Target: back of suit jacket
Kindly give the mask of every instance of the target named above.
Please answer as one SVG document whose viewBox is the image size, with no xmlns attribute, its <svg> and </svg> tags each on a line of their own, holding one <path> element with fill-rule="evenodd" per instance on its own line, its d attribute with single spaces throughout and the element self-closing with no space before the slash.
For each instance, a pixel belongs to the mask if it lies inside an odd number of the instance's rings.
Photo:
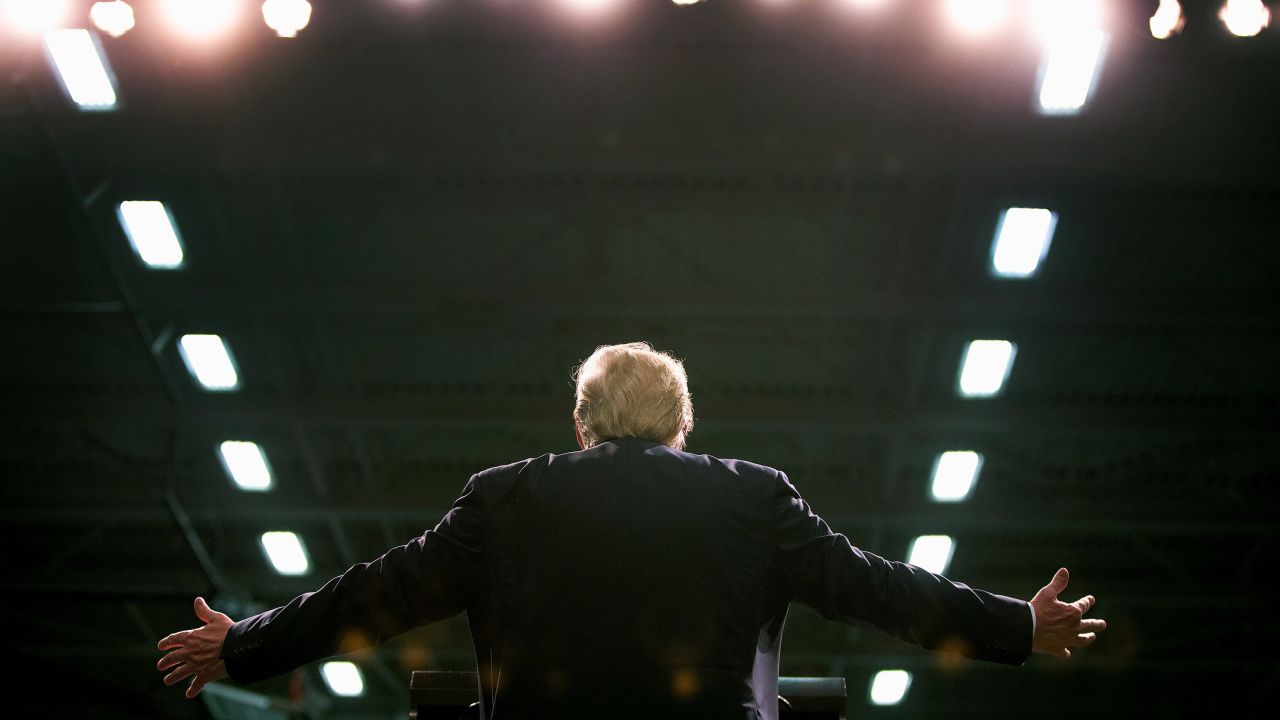
<svg viewBox="0 0 1280 720">
<path fill-rule="evenodd" d="M 813 513 L 783 473 L 763 465 L 683 452 L 645 440 L 622 437 L 577 453 L 551 454 L 477 473 L 437 528 L 369 563 L 358 564 L 317 591 L 234 625 L 222 649 L 230 676 L 241 683 L 269 677 L 335 652 L 383 640 L 415 626 L 466 611 L 475 645 L 483 716 L 492 720 L 532 717 L 776 718 L 780 642 L 789 601 L 801 600 L 829 619 L 869 624 L 926 648 L 944 644 L 978 658 L 1018 664 L 1030 653 L 1032 619 L 1025 602 L 969 588 L 910 565 L 888 561 L 855 548 Z"/>
</svg>

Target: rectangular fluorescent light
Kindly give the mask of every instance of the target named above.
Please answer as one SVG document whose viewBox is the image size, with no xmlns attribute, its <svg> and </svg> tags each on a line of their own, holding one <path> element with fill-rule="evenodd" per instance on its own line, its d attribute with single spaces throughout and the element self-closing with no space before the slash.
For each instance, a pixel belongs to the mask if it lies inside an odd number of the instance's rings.
<svg viewBox="0 0 1280 720">
<path fill-rule="evenodd" d="M 220 336 L 213 334 L 186 334 L 179 341 L 180 353 L 189 371 L 205 390 L 216 391 L 230 391 L 238 388 L 238 375 L 228 347 Z"/>
<path fill-rule="evenodd" d="M 273 483 L 271 473 L 263 450 L 256 443 L 244 441 L 225 441 L 219 445 L 219 456 L 225 470 L 239 488 L 249 491 L 265 491 L 270 489 Z"/>
<path fill-rule="evenodd" d="M 1009 375 L 1016 351 L 1016 345 L 1006 340 L 974 340 L 968 344 L 962 360 L 958 383 L 960 394 L 965 397 L 990 397 L 999 393 Z"/>
<path fill-rule="evenodd" d="M 1073 29 L 1047 38 L 1044 57 L 1039 73 L 1038 106 L 1040 113 L 1048 115 L 1066 115 L 1078 113 L 1087 102 L 1096 83 L 1107 42 L 1107 35 L 1094 27 Z"/>
<path fill-rule="evenodd" d="M 354 697 L 362 695 L 364 691 L 364 684 L 359 668 L 354 663 L 347 661 L 330 661 L 324 663 L 321 668 L 321 674 L 330 690 L 335 695 L 346 697 Z"/>
<path fill-rule="evenodd" d="M 1003 211 L 997 226 L 991 252 L 991 270 L 994 275 L 1005 278 L 1028 278 L 1035 274 L 1048 251 L 1057 221 L 1057 214 L 1046 209 L 1013 207 Z"/>
<path fill-rule="evenodd" d="M 309 569 L 309 564 L 306 552 L 299 537 L 295 533 L 286 531 L 272 531 L 263 533 L 261 537 L 261 544 L 270 563 L 277 572 L 283 575 L 305 575 Z"/>
<path fill-rule="evenodd" d="M 911 673 L 904 670 L 883 670 L 876 673 L 870 686 L 869 697 L 871 704 L 881 706 L 897 705 L 903 700 L 910 686 L 912 679 Z"/>
<path fill-rule="evenodd" d="M 66 93 L 81 110 L 92 111 L 105 111 L 115 109 L 117 102 L 114 81 L 101 48 L 87 29 L 53 29 L 45 32 L 43 36 L 44 45 Z"/>
<path fill-rule="evenodd" d="M 155 269 L 175 269 L 181 267 L 184 255 L 177 229 L 172 216 L 164 204 L 158 201 L 124 201 L 117 206 L 117 215 L 123 229 L 136 253 L 148 267 Z"/>
<path fill-rule="evenodd" d="M 945 574 L 954 550 L 954 543 L 952 537 L 945 535 L 925 535 L 914 538 L 909 551 L 908 563 L 936 574 Z"/>
<path fill-rule="evenodd" d="M 931 495 L 936 502 L 957 502 L 965 499 L 975 483 L 983 461 L 983 455 L 973 451 L 947 451 L 940 454 L 935 461 L 931 484 Z"/>
</svg>

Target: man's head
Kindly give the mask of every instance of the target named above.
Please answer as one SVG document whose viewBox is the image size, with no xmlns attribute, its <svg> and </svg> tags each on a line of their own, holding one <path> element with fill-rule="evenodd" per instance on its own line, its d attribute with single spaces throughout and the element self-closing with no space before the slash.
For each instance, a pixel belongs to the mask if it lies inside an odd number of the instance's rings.
<svg viewBox="0 0 1280 720">
<path fill-rule="evenodd" d="M 573 416 L 581 444 L 585 448 L 606 440 L 624 437 L 639 437 L 680 449 L 693 426 L 693 411 L 683 363 L 666 353 L 654 351 L 647 342 L 634 342 L 618 345 L 600 346 L 573 371 L 576 384 L 576 401 Z"/>
</svg>

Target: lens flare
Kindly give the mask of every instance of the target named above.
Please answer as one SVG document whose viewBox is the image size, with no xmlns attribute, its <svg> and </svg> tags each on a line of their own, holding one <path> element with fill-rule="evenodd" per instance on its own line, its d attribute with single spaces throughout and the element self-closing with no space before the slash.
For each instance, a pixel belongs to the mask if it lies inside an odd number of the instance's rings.
<svg viewBox="0 0 1280 720">
<path fill-rule="evenodd" d="M 59 26 L 66 20 L 69 8 L 67 0 L 4 0 L 3 7 L 5 16 L 17 29 L 26 34 L 35 35 Z"/>
<path fill-rule="evenodd" d="M 113 37 L 120 37 L 135 26 L 134 12 L 131 6 L 122 0 L 115 0 L 111 2 L 97 2 L 91 7 L 90 17 L 94 25 L 101 31 Z"/>
<path fill-rule="evenodd" d="M 1228 0 L 1219 13 L 1220 18 L 1231 33 L 1239 37 L 1254 37 L 1269 25 L 1270 13 L 1266 6 L 1259 0 Z"/>
<path fill-rule="evenodd" d="M 1175 0 L 1160 0 L 1159 6 L 1149 21 L 1150 32 L 1156 39 L 1166 39 L 1181 31 L 1185 21 L 1180 4 Z"/>
<path fill-rule="evenodd" d="M 282 38 L 289 38 L 296 37 L 297 33 L 308 25 L 312 10 L 310 3 L 305 0 L 266 0 L 262 6 L 262 13 L 266 24 Z"/>
</svg>

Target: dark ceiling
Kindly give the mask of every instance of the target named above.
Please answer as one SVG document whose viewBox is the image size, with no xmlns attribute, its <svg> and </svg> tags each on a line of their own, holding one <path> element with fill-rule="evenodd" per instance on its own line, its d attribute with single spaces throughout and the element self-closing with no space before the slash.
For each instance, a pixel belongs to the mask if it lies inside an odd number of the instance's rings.
<svg viewBox="0 0 1280 720">
<path fill-rule="evenodd" d="M 797 605 L 786 628 L 783 674 L 846 676 L 852 717 L 1194 716 L 1275 696 L 1280 670 L 1268 559 L 1276 554 L 1280 356 L 1280 30 L 1234 39 L 1213 16 L 1218 3 L 1188 2 L 1185 33 L 1161 43 L 1145 27 L 1155 2 L 1113 3 L 1111 43 L 1094 98 L 1079 116 L 1043 117 L 1031 107 L 1041 51 L 1020 29 L 962 42 L 939 19 L 935 2 L 897 1 L 869 15 L 830 2 L 713 0 L 688 8 L 636 0 L 607 22 L 574 21 L 543 2 L 316 2 L 311 26 L 283 41 L 251 17 L 229 42 L 194 48 L 146 20 L 155 3 L 137 2 L 139 27 L 104 43 L 123 101 L 116 113 L 78 113 L 64 97 L 37 44 L 7 35 L 0 47 L 0 185 L 7 278 L 0 288 L 3 508 L 7 641 L 29 680 L 79 688 L 82 701 L 109 717 L 194 716 L 205 711 L 159 681 L 155 640 L 196 623 L 190 602 L 199 593 L 236 618 L 283 602 L 435 525 L 472 472 L 526 457 L 572 450 L 570 369 L 599 344 L 643 339 L 686 359 L 698 419 L 689 450 L 782 467 L 816 510 L 860 547 L 900 560 L 914 535 L 946 531 L 958 539 L 949 577 L 1027 599 L 1062 565 L 1072 569 L 1071 598 L 1094 593 L 1111 629 L 1069 663 L 1036 657 L 1020 669 L 948 661 L 871 631 L 830 624 Z M 315 717 L 404 716 L 409 670 L 475 667 L 464 618 L 411 632 L 365 656 L 366 698 L 307 707 Z M 1029 281 L 995 280 L 986 267 L 999 210 L 1018 203 L 1055 209 L 1061 218 L 1042 272 Z M 126 199 L 163 199 L 176 217 L 188 255 L 181 271 L 150 271 L 131 253 L 114 211 Z M 1007 391 L 992 400 L 957 399 L 954 378 L 965 341 L 1002 336 L 1019 344 Z M 234 349 L 244 387 L 231 395 L 200 392 L 184 369 L 174 339 L 185 332 L 219 332 Z M 959 445 L 980 450 L 987 459 L 973 497 L 958 506 L 930 503 L 926 483 L 936 453 Z M 213 448 L 231 437 L 259 441 L 277 474 L 274 492 L 246 495 L 227 481 Z M 315 568 L 300 580 L 275 576 L 255 545 L 261 531 L 289 528 L 304 536 Z M 867 680 L 885 666 L 917 673 L 902 707 L 868 707 Z M 249 689 L 286 697 L 285 678 Z"/>
</svg>

